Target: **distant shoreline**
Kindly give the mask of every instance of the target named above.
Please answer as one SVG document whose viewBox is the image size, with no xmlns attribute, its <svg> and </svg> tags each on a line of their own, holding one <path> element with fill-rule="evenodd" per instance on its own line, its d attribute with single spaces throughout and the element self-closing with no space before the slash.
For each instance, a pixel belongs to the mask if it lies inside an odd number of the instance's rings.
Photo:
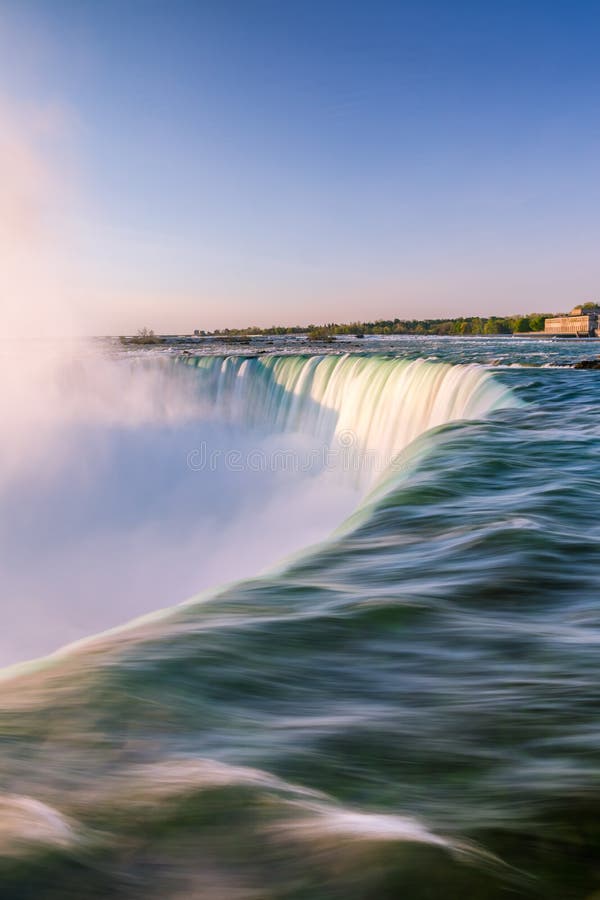
<svg viewBox="0 0 600 900">
<path fill-rule="evenodd" d="M 447 339 L 480 339 L 493 340 L 513 338 L 535 340 L 576 342 L 574 341 L 595 342 L 600 341 L 600 337 L 595 335 L 555 334 L 544 332 L 520 332 L 497 334 L 466 334 L 376 333 L 357 335 L 351 333 L 324 337 L 310 337 L 308 332 L 295 332 L 290 334 L 274 334 L 248 333 L 243 336 L 221 333 L 198 335 L 181 333 L 177 334 L 156 334 L 154 339 L 146 341 L 135 337 L 109 335 L 99 339 L 119 340 L 125 346 L 133 349 L 145 346 L 156 347 L 167 344 L 178 343 L 194 344 L 200 346 L 208 344 L 225 343 L 242 347 L 254 342 L 271 343 L 276 341 L 295 340 L 299 343 L 312 345 L 335 344 L 343 345 L 347 343 L 360 344 L 363 340 L 376 339 L 392 340 L 396 339 L 433 337 Z"/>
<path fill-rule="evenodd" d="M 312 324 L 283 326 L 277 325 L 262 327 L 251 325 L 240 328 L 225 328 L 212 330 L 197 328 L 190 335 L 156 334 L 150 328 L 141 328 L 136 335 L 120 337 L 123 343 L 144 344 L 159 343 L 166 339 L 181 337 L 188 339 L 221 340 L 225 339 L 242 343 L 252 338 L 303 337 L 315 342 L 321 341 L 330 342 L 341 337 L 359 340 L 365 337 L 405 336 L 496 337 L 516 335 L 546 338 L 545 324 L 547 320 L 563 314 L 545 312 L 539 313 L 516 314 L 507 316 L 463 316 L 446 319 L 438 318 L 416 319 L 380 319 L 369 321 L 354 321 L 343 323 L 331 322 L 319 325 Z M 547 337 L 560 336 L 553 333 Z"/>
</svg>

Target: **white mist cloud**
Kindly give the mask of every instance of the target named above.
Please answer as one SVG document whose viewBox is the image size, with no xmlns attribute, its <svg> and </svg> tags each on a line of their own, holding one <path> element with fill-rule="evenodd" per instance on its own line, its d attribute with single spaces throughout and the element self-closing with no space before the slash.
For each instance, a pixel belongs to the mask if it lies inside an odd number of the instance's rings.
<svg viewBox="0 0 600 900">
<path fill-rule="evenodd" d="M 354 506 L 357 494 L 339 484 L 333 474 L 221 466 L 199 470 L 188 466 L 188 454 L 202 441 L 223 460 L 231 450 L 246 459 L 250 451 L 274 451 L 273 439 L 219 424 L 202 406 L 192 388 L 196 377 L 190 368 L 161 365 L 159 359 L 143 367 L 127 361 L 101 360 L 94 353 L 77 361 L 77 375 L 59 385 L 57 396 L 63 400 L 63 415 L 58 414 L 58 404 L 45 430 L 45 444 L 36 441 L 37 463 L 33 466 L 31 453 L 0 485 L 0 568 L 3 573 L 3 591 L 0 609 L 0 666 L 52 651 L 65 643 L 124 622 L 137 615 L 177 603 L 207 587 L 254 574 L 288 554 L 326 536 Z M 281 441 L 287 449 L 299 439 L 286 435 Z"/>
<path fill-rule="evenodd" d="M 0 569 L 3 575 L 0 602 L 0 666 L 46 653 L 71 640 L 123 622 L 133 616 L 181 601 L 204 587 L 257 572 L 263 566 L 327 533 L 350 507 L 349 492 L 317 489 L 316 479 L 264 472 L 193 472 L 187 465 L 187 454 L 202 438 L 218 449 L 250 450 L 255 439 L 215 427 L 192 387 L 193 373 L 181 366 L 181 375 L 158 359 L 115 358 L 93 344 L 78 342 L 67 336 L 93 332 L 101 300 L 91 285 L 87 291 L 76 259 L 72 259 L 65 212 L 76 193 L 59 146 L 68 138 L 64 117 L 53 109 L 20 111 L 0 100 L 0 296 L 2 300 L 2 336 L 0 340 Z"/>
<path fill-rule="evenodd" d="M 65 212 L 74 195 L 72 175 L 61 168 L 62 147 L 66 145 L 67 121 L 60 109 L 51 106 L 21 110 L 0 97 L 0 296 L 2 300 L 2 339 L 28 336 L 61 336 L 80 333 L 81 317 L 76 308 L 78 292 L 75 260 L 71 259 L 65 224 Z"/>
</svg>

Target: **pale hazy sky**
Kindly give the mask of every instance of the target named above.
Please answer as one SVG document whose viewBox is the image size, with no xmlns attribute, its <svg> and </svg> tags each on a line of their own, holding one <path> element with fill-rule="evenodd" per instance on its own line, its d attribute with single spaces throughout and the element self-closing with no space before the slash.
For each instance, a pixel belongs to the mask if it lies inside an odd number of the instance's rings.
<svg viewBox="0 0 600 900">
<path fill-rule="evenodd" d="M 9 329 L 55 327 L 90 333 L 126 333 L 145 325 L 165 332 L 234 325 L 557 310 L 600 296 L 600 8 L 597 2 L 332 2 L 256 0 L 0 0 L 0 289 Z"/>
</svg>

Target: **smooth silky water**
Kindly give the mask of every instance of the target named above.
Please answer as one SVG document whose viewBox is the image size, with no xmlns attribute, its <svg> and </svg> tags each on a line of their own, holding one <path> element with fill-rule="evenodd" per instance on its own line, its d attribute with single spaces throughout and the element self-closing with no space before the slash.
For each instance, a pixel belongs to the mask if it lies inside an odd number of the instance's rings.
<svg viewBox="0 0 600 900">
<path fill-rule="evenodd" d="M 328 538 L 261 573 L 80 642 L 46 659 L 5 670 L 1 685 L 0 881 L 3 898 L 169 898 L 331 900 L 535 897 L 588 900 L 600 896 L 597 821 L 600 606 L 600 478 L 599 373 L 560 367 L 590 353 L 591 345 L 510 340 L 407 340 L 366 343 L 361 354 L 148 358 L 147 364 L 169 368 L 228 426 L 253 434 L 291 435 L 305 434 L 324 448 L 334 482 L 353 484 L 358 506 Z"/>
</svg>

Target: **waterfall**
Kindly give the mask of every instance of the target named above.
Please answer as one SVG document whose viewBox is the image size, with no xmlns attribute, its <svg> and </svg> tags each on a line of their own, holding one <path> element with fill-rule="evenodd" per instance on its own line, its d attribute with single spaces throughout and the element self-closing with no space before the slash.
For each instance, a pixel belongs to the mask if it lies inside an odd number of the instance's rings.
<svg viewBox="0 0 600 900">
<path fill-rule="evenodd" d="M 203 396 L 220 416 L 232 421 L 277 432 L 300 433 L 311 435 L 327 446 L 341 448 L 345 453 L 345 460 L 354 471 L 361 467 L 356 462 L 368 457 L 373 465 L 362 469 L 380 472 L 397 453 L 426 431 L 453 421 L 483 417 L 496 409 L 515 406 L 518 402 L 510 390 L 478 365 L 453 365 L 420 359 L 415 360 L 346 354 L 342 355 L 307 356 L 295 355 L 254 357 L 186 357 L 182 361 L 195 368 Z"/>
</svg>

